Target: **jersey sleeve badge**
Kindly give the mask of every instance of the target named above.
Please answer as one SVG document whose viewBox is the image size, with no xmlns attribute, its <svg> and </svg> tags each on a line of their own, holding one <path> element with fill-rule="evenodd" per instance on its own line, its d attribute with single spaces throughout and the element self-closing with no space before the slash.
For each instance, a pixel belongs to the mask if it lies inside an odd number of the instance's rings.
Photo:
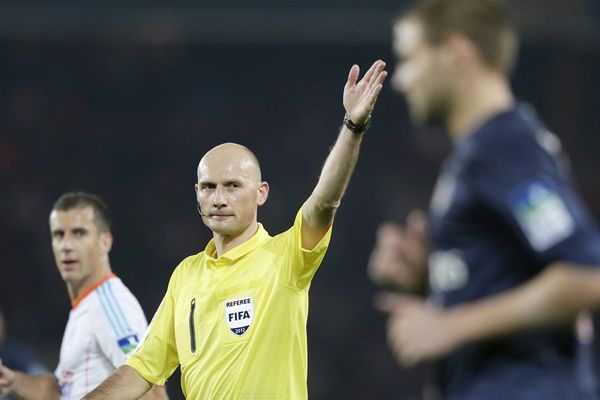
<svg viewBox="0 0 600 400">
<path fill-rule="evenodd" d="M 128 355 L 134 351 L 137 347 L 139 342 L 138 337 L 137 335 L 133 334 L 122 338 L 118 340 L 118 344 L 120 348 L 125 355 Z"/>
<path fill-rule="evenodd" d="M 563 200 L 546 180 L 538 178 L 530 181 L 514 190 L 509 196 L 509 205 L 511 210 L 533 249 L 540 252 L 548 249 L 571 235 L 575 227 L 574 221 Z"/>
</svg>

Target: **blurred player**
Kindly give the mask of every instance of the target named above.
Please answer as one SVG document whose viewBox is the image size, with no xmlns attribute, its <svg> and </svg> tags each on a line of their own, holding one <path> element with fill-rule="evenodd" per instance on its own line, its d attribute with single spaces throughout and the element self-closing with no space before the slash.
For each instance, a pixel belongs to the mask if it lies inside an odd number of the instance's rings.
<svg viewBox="0 0 600 400">
<path fill-rule="evenodd" d="M 393 352 L 406 366 L 436 359 L 434 381 L 442 399 L 481 400 L 512 400 L 585 399 L 595 395 L 582 389 L 576 364 L 576 341 L 572 322 L 579 311 L 600 306 L 600 237 L 592 219 L 571 184 L 557 138 L 546 130 L 530 107 L 515 100 L 507 81 L 517 49 L 517 37 L 499 6 L 488 0 L 434 0 L 420 3 L 399 18 L 393 28 L 396 65 L 392 85 L 404 95 L 415 123 L 446 128 L 455 146 L 442 168 L 430 204 L 429 220 L 423 213 L 412 212 L 405 227 L 388 224 L 381 227 L 368 269 L 372 278 L 419 294 L 429 289 L 429 303 L 417 296 L 387 294 L 378 299 L 378 307 L 389 312 L 388 337 Z"/>
<path fill-rule="evenodd" d="M 163 384 L 180 364 L 185 398 L 242 400 L 255 399 L 307 399 L 307 356 L 306 327 L 308 312 L 308 292 L 312 279 L 328 248 L 333 220 L 354 168 L 364 132 L 368 127 L 370 116 L 386 75 L 383 61 L 376 61 L 359 82 L 359 68 L 355 64 L 350 70 L 343 97 L 346 116 L 337 140 L 325 163 L 319 180 L 313 192 L 298 212 L 292 228 L 272 238 L 257 220 L 257 208 L 266 202 L 269 190 L 267 182 L 262 181 L 259 164 L 253 153 L 243 146 L 230 143 L 217 146 L 204 155 L 198 166 L 198 180 L 195 186 L 198 208 L 204 223 L 214 234 L 204 251 L 183 260 L 172 275 L 166 294 L 150 326 L 148 335 L 128 362 L 84 399 L 134 399 L 149 389 L 151 384 Z"/>
<path fill-rule="evenodd" d="M 112 272 L 108 256 L 112 246 L 111 222 L 107 205 L 95 195 L 79 192 L 63 194 L 55 203 L 50 214 L 50 229 L 53 251 L 58 270 L 66 284 L 72 306 L 61 346 L 59 363 L 54 375 L 50 374 L 34 376 L 10 369 L 0 363 L 0 394 L 13 394 L 24 399 L 80 399 L 99 384 L 130 356 L 147 328 L 147 322 L 138 301 L 122 282 Z M 166 398 L 166 393 L 162 387 L 155 387 L 147 398 Z"/>
<path fill-rule="evenodd" d="M 37 358 L 32 350 L 25 344 L 15 337 L 10 335 L 7 326 L 7 320 L 1 308 L 0 311 L 0 359 L 2 363 L 8 367 L 28 374 L 35 375 L 46 374 L 48 371 L 41 361 Z M 0 395 L 0 399 L 5 400 L 12 400 L 16 398 L 11 395 L 3 396 Z"/>
</svg>

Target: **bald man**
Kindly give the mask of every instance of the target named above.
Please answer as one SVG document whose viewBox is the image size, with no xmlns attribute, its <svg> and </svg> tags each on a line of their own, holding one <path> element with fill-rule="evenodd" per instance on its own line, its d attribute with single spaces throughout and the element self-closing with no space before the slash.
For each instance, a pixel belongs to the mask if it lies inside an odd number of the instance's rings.
<svg viewBox="0 0 600 400">
<path fill-rule="evenodd" d="M 173 273 L 165 296 L 142 342 L 125 366 L 118 370 L 84 399 L 136 399 L 155 384 L 164 385 L 177 366 L 181 365 L 182 389 L 187 399 L 263 400 L 307 399 L 307 350 L 306 327 L 308 311 L 308 292 L 311 281 L 324 256 L 328 246 L 334 217 L 355 166 L 363 134 L 369 125 L 372 111 L 386 75 L 384 62 L 376 61 L 359 82 L 359 67 L 355 65 L 350 70 L 343 97 L 346 114 L 339 136 L 325 163 L 319 180 L 313 192 L 299 210 L 292 227 L 279 235 L 270 236 L 257 219 L 257 208 L 267 202 L 269 184 L 262 180 L 259 164 L 253 153 L 244 146 L 228 143 L 217 146 L 204 155 L 198 166 L 195 189 L 198 209 L 204 223 L 213 233 L 213 238 L 202 252 L 184 259 Z"/>
</svg>

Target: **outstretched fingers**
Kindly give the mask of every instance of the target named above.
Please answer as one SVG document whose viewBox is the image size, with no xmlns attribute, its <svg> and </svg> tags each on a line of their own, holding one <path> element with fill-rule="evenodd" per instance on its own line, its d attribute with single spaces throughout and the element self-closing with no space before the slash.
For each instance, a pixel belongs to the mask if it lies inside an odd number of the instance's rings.
<svg viewBox="0 0 600 400">
<path fill-rule="evenodd" d="M 387 76 L 387 72 L 385 71 L 380 71 L 376 78 L 372 83 L 371 81 L 371 86 L 368 92 L 368 99 L 370 104 L 373 105 L 375 102 L 383 86 L 383 82 Z"/>
<path fill-rule="evenodd" d="M 375 75 L 376 77 L 375 71 L 377 70 L 381 71 L 384 68 L 385 64 L 382 60 L 376 60 L 372 65 L 366 73 L 363 79 L 364 82 L 371 83 L 372 80 Z"/>
<path fill-rule="evenodd" d="M 345 109 L 352 121 L 362 124 L 367 121 L 382 88 L 382 84 L 388 74 L 384 70 L 385 66 L 385 62 L 379 60 L 373 63 L 363 78 L 359 80 L 360 74 L 360 68 L 356 64 L 352 66 L 348 75 L 348 79 L 344 89 L 343 102 Z"/>
<path fill-rule="evenodd" d="M 348 79 L 346 85 L 346 87 L 351 87 L 355 86 L 359 76 L 360 72 L 360 68 L 358 65 L 354 64 L 351 68 L 348 75 Z"/>
</svg>

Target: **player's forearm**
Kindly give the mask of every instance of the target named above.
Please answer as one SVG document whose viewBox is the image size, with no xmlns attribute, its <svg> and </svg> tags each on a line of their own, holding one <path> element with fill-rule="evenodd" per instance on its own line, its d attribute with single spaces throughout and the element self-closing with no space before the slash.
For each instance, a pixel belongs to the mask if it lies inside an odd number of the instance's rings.
<svg viewBox="0 0 600 400">
<path fill-rule="evenodd" d="M 15 371 L 15 380 L 13 386 L 14 394 L 20 398 L 27 400 L 60 400 L 60 389 L 58 385 L 58 382 L 54 376 L 50 374 L 37 376 L 33 376 Z"/>
<path fill-rule="evenodd" d="M 318 182 L 313 192 L 307 201 L 304 210 L 306 214 L 314 214 L 319 221 L 318 222 L 330 223 L 336 208 L 338 207 L 348 185 L 356 164 L 363 135 L 351 132 L 347 127 L 343 126 L 333 147 L 325 162 Z"/>
<path fill-rule="evenodd" d="M 83 398 L 83 400 L 97 400 L 101 399 L 112 400 L 123 400 L 138 399 L 151 389 L 152 385 L 147 381 L 132 368 L 126 365 L 119 368 L 110 376 L 104 381 L 94 390 Z"/>
<path fill-rule="evenodd" d="M 449 309 L 449 319 L 450 329 L 455 332 L 459 342 L 463 343 L 491 338 L 548 325 L 572 320 L 579 311 L 586 309 L 597 309 L 600 305 L 600 270 L 593 268 L 585 268 L 563 263 L 557 263 L 550 266 L 542 273 L 525 284 L 507 292 L 488 299 Z"/>
<path fill-rule="evenodd" d="M 166 390 L 164 386 L 157 385 L 153 385 L 151 390 L 148 391 L 144 396 L 139 399 L 143 400 L 169 400 Z"/>
</svg>

